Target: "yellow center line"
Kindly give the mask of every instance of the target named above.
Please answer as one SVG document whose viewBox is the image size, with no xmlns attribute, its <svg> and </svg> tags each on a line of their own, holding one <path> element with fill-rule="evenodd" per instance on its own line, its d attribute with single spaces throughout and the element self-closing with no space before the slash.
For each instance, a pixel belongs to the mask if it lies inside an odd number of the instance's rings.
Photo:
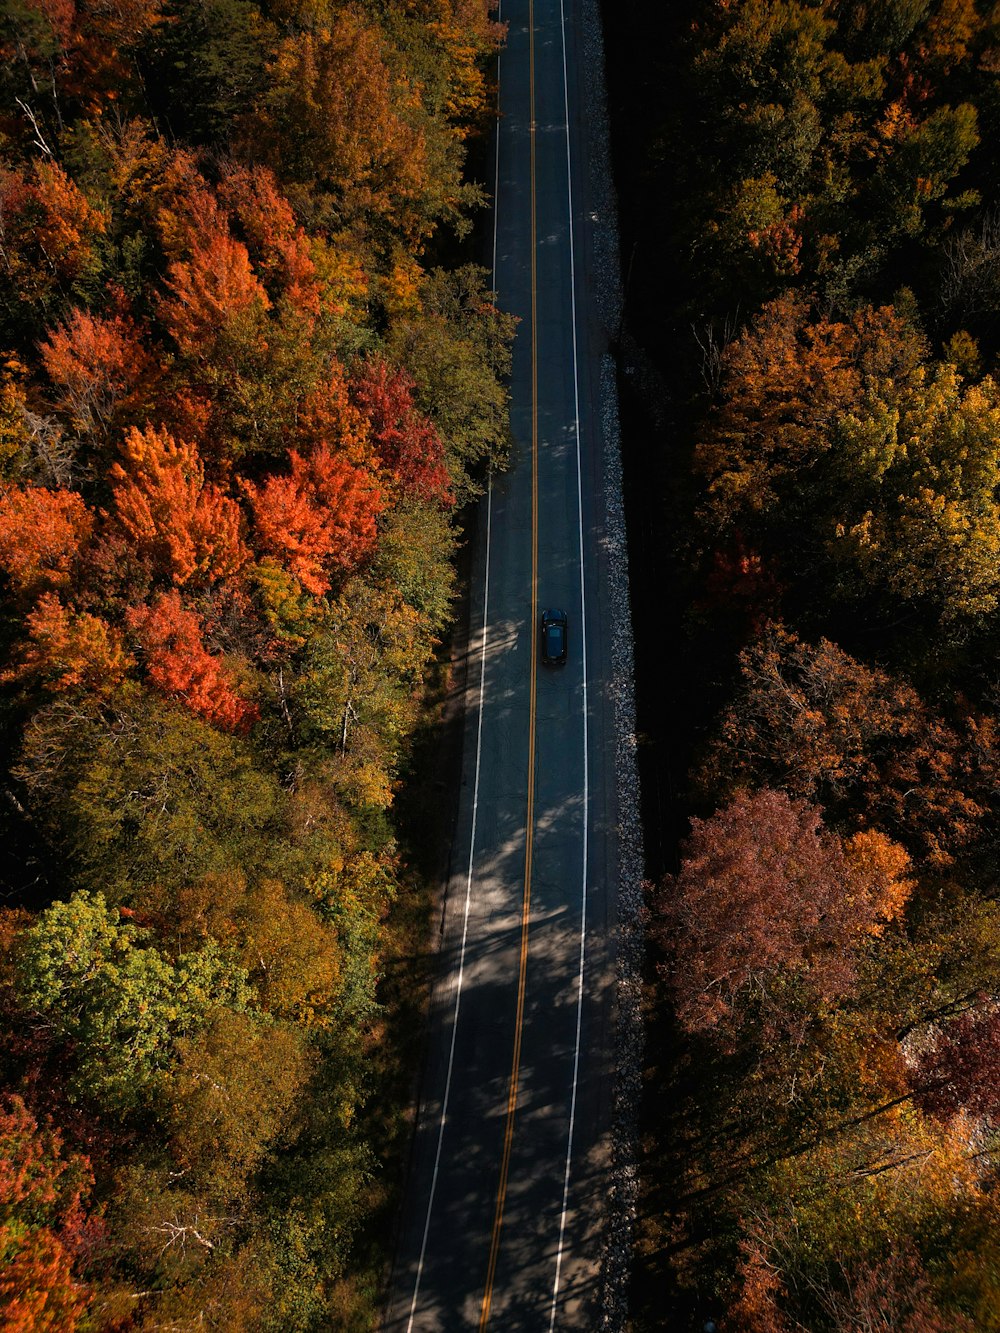
<svg viewBox="0 0 1000 1333">
<path fill-rule="evenodd" d="M 531 584 L 531 651 L 529 697 L 529 729 L 525 859 L 518 985 L 513 1054 L 507 1104 L 504 1140 L 487 1275 L 479 1324 L 480 1333 L 488 1327 L 503 1220 L 518 1093 L 520 1056 L 525 997 L 529 937 L 532 855 L 533 850 L 537 645 L 538 491 L 538 407 L 536 213 L 535 74 L 534 2 L 529 0 L 529 98 L 531 301 L 532 497 Z"/>
</svg>

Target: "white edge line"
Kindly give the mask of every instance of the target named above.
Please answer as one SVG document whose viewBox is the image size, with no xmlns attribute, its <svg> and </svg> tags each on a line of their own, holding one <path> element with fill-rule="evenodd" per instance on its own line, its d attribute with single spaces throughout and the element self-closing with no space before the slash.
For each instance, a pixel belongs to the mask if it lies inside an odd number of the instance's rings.
<svg viewBox="0 0 1000 1333">
<path fill-rule="evenodd" d="M 488 634 L 492 503 L 492 468 L 488 476 L 483 617 L 478 710 L 476 754 L 470 846 L 460 959 L 445 1087 L 442 1103 L 433 1171 L 412 1300 L 407 1325 L 407 1333 L 411 1333 L 416 1311 L 440 1166 L 453 1071 L 464 971 L 473 877 L 481 762 L 485 675 Z M 493 227 L 492 280 L 496 282 L 497 236 L 497 212 L 499 185 L 500 132 L 499 125 L 500 51 L 497 56 L 497 122 Z M 497 22 L 501 16 L 502 3 L 497 3 Z"/>
<path fill-rule="evenodd" d="M 566 40 L 566 24 L 564 0 L 560 0 L 560 9 L 566 142 L 568 228 L 570 257 L 572 334 L 578 514 L 579 518 L 580 629 L 583 696 L 583 849 L 580 940 L 574 1063 L 563 1189 L 555 1272 L 548 1329 L 554 1329 L 558 1307 L 573 1151 L 580 1062 L 586 950 L 589 802 L 589 749 L 583 518 L 582 505 L 582 471 L 580 433 L 579 370 L 577 338 L 575 251 Z"/>
</svg>

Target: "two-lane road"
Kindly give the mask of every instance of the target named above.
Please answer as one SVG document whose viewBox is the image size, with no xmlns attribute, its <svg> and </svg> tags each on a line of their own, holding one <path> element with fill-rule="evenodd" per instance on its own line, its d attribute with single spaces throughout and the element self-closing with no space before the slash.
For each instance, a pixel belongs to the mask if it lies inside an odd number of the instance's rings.
<svg viewBox="0 0 1000 1333">
<path fill-rule="evenodd" d="M 485 501 L 477 546 L 462 802 L 446 905 L 440 979 L 432 1004 L 429 1060 L 386 1324 L 386 1330 L 594 1328 L 598 1323 L 599 1280 L 608 1180 L 612 1065 L 616 862 L 613 719 L 610 698 L 610 626 L 605 565 L 603 447 L 596 404 L 599 357 L 605 348 L 587 276 L 586 106 L 582 105 L 577 0 L 503 0 L 508 39 L 501 59 L 495 226 L 495 283 L 502 306 L 520 317 L 512 381 L 514 458 Z M 554 605 L 569 614 L 569 662 L 556 669 L 541 666 L 538 640 L 540 611 Z"/>
</svg>

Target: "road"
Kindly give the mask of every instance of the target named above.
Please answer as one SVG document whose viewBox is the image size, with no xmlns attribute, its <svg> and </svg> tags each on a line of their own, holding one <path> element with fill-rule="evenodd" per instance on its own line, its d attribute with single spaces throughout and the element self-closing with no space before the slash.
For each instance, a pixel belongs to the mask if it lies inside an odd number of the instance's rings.
<svg viewBox="0 0 1000 1333">
<path fill-rule="evenodd" d="M 440 977 L 432 1000 L 428 1057 L 410 1176 L 384 1328 L 389 1331 L 483 1329 L 511 1330 L 592 1329 L 599 1325 L 600 1270 L 610 1158 L 617 863 L 610 618 L 605 562 L 603 446 L 598 405 L 599 357 L 607 346 L 591 288 L 586 107 L 578 0 L 503 0 L 508 37 L 501 59 L 495 226 L 495 282 L 501 306 L 520 317 L 511 387 L 514 458 L 483 502 L 474 563 L 461 806 L 444 911 Z M 561 670 L 540 666 L 538 636 L 539 613 L 553 605 L 569 614 L 569 656 Z"/>
</svg>

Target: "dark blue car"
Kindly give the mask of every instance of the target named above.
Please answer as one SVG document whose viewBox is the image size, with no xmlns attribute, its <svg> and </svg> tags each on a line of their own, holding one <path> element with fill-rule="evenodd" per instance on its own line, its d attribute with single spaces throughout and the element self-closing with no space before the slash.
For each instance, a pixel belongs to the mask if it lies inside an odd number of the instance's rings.
<svg viewBox="0 0 1000 1333">
<path fill-rule="evenodd" d="M 551 666 L 563 666 L 567 658 L 567 618 L 565 612 L 557 609 L 549 609 L 543 612 L 541 619 L 541 655 L 543 664 Z"/>
</svg>

